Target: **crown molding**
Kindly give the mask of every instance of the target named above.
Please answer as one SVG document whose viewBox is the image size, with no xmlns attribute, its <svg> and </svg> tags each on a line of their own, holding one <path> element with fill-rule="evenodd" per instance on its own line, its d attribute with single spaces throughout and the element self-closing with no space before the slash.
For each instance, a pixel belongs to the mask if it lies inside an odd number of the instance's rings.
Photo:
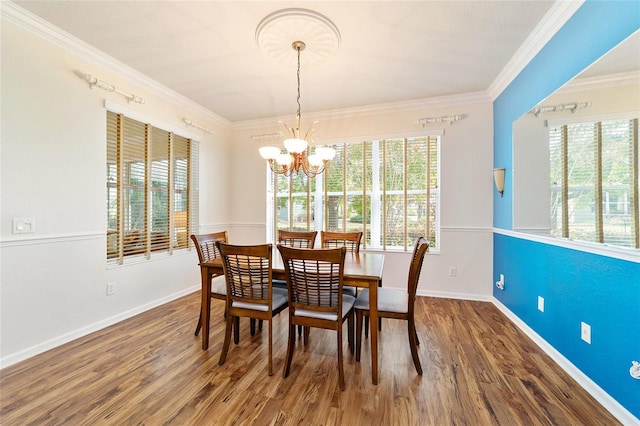
<svg viewBox="0 0 640 426">
<path fill-rule="evenodd" d="M 492 101 L 486 92 L 473 92 L 464 94 L 451 95 L 420 99 L 362 106 L 305 113 L 305 120 L 314 121 L 325 121 L 333 119 L 342 118 L 364 117 L 373 115 L 393 113 L 421 110 L 429 108 L 443 108 L 447 107 L 483 103 L 487 103 Z M 252 120 L 233 122 L 231 126 L 233 130 L 245 130 L 268 127 L 279 121 L 285 121 L 291 118 L 291 115 L 284 116 L 270 117 Z"/>
<path fill-rule="evenodd" d="M 194 114 L 198 114 L 218 125 L 230 128 L 231 122 L 202 106 L 132 68 L 85 42 L 77 38 L 10 1 L 0 1 L 0 16 L 5 20 L 28 32 L 40 37 L 55 45 L 76 55 L 85 60 L 122 77 L 131 83 L 157 94 L 168 101 L 186 109 Z"/>
<path fill-rule="evenodd" d="M 635 70 L 627 72 L 611 74 L 600 76 L 584 78 L 575 78 L 559 89 L 556 93 L 571 93 L 581 91 L 598 89 L 619 86 L 640 84 L 640 71 Z"/>
<path fill-rule="evenodd" d="M 526 66 L 542 49 L 548 42 L 564 25 L 582 5 L 585 0 L 578 0 L 574 1 L 555 1 L 547 13 L 534 29 L 489 87 L 487 91 L 492 101 L 495 101 L 498 97 Z"/>
</svg>

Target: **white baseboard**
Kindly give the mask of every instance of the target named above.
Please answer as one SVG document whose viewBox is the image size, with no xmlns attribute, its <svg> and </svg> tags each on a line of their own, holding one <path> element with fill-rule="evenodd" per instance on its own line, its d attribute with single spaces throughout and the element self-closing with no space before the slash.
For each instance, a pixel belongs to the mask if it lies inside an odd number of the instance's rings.
<svg viewBox="0 0 640 426">
<path fill-rule="evenodd" d="M 201 286 L 197 285 L 180 291 L 137 307 L 70 332 L 7 356 L 0 359 L 0 369 L 7 367 L 67 343 L 95 332 L 149 310 L 199 290 Z"/>
<path fill-rule="evenodd" d="M 637 418 L 594 382 L 586 375 L 559 352 L 518 317 L 497 299 L 492 297 L 491 302 L 502 312 L 522 331 L 530 338 L 566 372 L 606 409 L 624 425 L 631 426 L 640 426 L 640 419 Z"/>
<path fill-rule="evenodd" d="M 491 302 L 493 298 L 492 296 L 488 296 L 476 294 L 457 293 L 437 291 L 431 291 L 417 290 L 417 296 L 435 297 L 440 298 L 455 299 L 476 301 Z"/>
</svg>

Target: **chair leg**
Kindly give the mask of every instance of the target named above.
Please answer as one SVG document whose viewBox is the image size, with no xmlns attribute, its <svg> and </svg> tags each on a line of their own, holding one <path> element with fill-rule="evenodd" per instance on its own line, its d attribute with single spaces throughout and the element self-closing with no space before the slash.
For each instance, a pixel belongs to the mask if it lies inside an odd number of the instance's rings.
<svg viewBox="0 0 640 426">
<path fill-rule="evenodd" d="M 263 320 L 260 319 L 258 323 L 258 327 L 259 331 L 262 331 L 263 327 Z"/>
<path fill-rule="evenodd" d="M 201 329 L 202 321 L 202 311 L 200 311 L 200 312 L 197 324 L 194 335 L 197 337 Z"/>
<path fill-rule="evenodd" d="M 362 311 L 356 310 L 356 332 L 355 330 L 356 338 L 356 344 L 355 348 L 356 352 L 356 361 L 358 362 L 360 361 L 361 353 L 362 332 L 363 324 L 363 315 Z"/>
<path fill-rule="evenodd" d="M 289 335 L 287 349 L 286 359 L 285 364 L 283 370 L 283 378 L 288 377 L 292 360 L 294 344 L 295 344 L 296 333 L 296 329 L 295 325 L 291 324 L 291 318 L 290 316 Z"/>
<path fill-rule="evenodd" d="M 409 319 L 408 324 L 408 332 L 410 347 L 412 355 L 414 365 L 418 374 L 422 375 L 423 373 L 421 365 L 418 354 L 417 341 L 417 332 L 415 328 L 415 323 L 413 319 Z"/>
<path fill-rule="evenodd" d="M 337 341 L 338 359 L 338 363 L 339 383 L 341 391 L 345 391 L 345 383 L 343 363 L 342 339 L 342 325 L 341 325 L 337 332 Z"/>
<path fill-rule="evenodd" d="M 230 343 L 231 337 L 231 331 L 233 327 L 234 318 L 229 316 L 226 321 L 226 326 L 224 342 L 219 361 L 219 365 L 223 365 L 226 359 Z"/>
<path fill-rule="evenodd" d="M 365 338 L 368 338 L 369 334 L 369 318 L 370 317 L 366 316 L 364 318 L 364 330 Z"/>
<path fill-rule="evenodd" d="M 255 335 L 256 329 L 256 321 L 254 318 L 250 318 L 250 335 L 253 336 Z"/>
<path fill-rule="evenodd" d="M 310 333 L 310 327 L 303 327 L 303 344 L 306 345 L 308 344 Z"/>
<path fill-rule="evenodd" d="M 297 326 L 298 333 L 298 337 L 301 337 L 303 334 L 303 327 L 300 325 Z"/>
<path fill-rule="evenodd" d="M 273 368 L 272 347 L 272 321 L 269 321 L 269 325 L 268 326 L 269 330 L 268 345 L 269 345 L 268 350 L 268 372 L 269 376 L 273 376 Z M 262 323 L 262 320 L 260 320 L 260 323 Z"/>
<path fill-rule="evenodd" d="M 354 348 L 355 344 L 354 339 L 354 327 L 355 315 L 355 311 L 353 311 L 348 317 L 347 321 L 348 323 L 348 343 L 349 349 L 352 354 L 354 353 Z"/>
<path fill-rule="evenodd" d="M 239 334 L 240 330 L 240 326 L 239 317 L 232 318 L 234 317 L 228 317 L 231 318 L 234 322 L 234 343 L 237 344 L 239 343 L 239 339 L 240 335 Z"/>
</svg>

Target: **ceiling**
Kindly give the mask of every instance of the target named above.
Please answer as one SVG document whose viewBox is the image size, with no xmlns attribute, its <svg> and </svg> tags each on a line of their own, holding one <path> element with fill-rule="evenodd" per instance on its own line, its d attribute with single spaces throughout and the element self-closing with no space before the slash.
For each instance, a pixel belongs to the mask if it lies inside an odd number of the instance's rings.
<svg viewBox="0 0 640 426">
<path fill-rule="evenodd" d="M 305 54 L 311 54 L 313 45 L 301 53 L 301 106 L 304 113 L 487 91 L 555 2 L 542 0 L 498 1 L 305 1 L 301 2 L 245 1 L 49 1 L 14 1 L 20 6 L 114 58 L 232 122 L 294 114 L 296 107 L 296 83 L 295 51 L 290 49 L 293 62 L 285 64 L 264 53 L 256 44 L 256 27 L 264 17 L 277 10 L 288 8 L 310 9 L 324 15 L 338 27 L 341 42 L 337 53 L 320 64 L 305 67 Z"/>
</svg>

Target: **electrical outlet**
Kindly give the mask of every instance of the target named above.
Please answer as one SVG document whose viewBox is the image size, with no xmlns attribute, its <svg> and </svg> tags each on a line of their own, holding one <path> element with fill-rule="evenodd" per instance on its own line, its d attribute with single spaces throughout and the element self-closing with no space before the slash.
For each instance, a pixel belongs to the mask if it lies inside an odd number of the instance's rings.
<svg viewBox="0 0 640 426">
<path fill-rule="evenodd" d="M 502 274 L 500 274 L 500 280 L 495 283 L 497 288 L 501 290 L 504 290 L 504 275 Z"/>
<path fill-rule="evenodd" d="M 106 288 L 106 295 L 109 296 L 114 295 L 115 293 L 115 283 L 107 283 Z"/>
<path fill-rule="evenodd" d="M 454 266 L 450 266 L 449 271 L 449 276 L 454 277 L 457 275 L 457 268 Z"/>
<path fill-rule="evenodd" d="M 581 322 L 581 339 L 586 342 L 586 343 L 591 344 L 591 327 L 590 325 L 583 322 Z"/>
<path fill-rule="evenodd" d="M 544 312 L 544 298 L 540 296 L 538 296 L 538 310 L 542 312 Z"/>
</svg>

